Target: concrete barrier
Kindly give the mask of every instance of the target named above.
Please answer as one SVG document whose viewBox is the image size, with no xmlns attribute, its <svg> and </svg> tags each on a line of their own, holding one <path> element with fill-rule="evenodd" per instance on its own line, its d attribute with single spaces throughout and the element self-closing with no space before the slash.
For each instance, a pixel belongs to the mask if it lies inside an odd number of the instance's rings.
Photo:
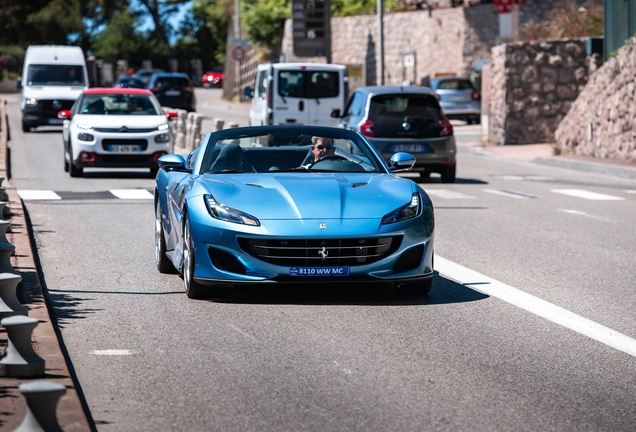
<svg viewBox="0 0 636 432">
<path fill-rule="evenodd" d="M 59 399 L 65 394 L 67 390 L 65 386 L 45 380 L 37 380 L 32 382 L 21 384 L 19 390 L 26 400 L 27 404 L 27 408 L 23 422 L 20 425 L 14 432 L 57 432 L 62 430 L 57 420 L 56 412 Z"/>
<path fill-rule="evenodd" d="M 8 337 L 8 343 L 6 349 L 0 356 L 0 376 L 13 377 L 35 377 L 44 375 L 45 371 L 45 360 L 35 353 L 31 342 L 33 330 L 39 324 L 37 319 L 18 315 L 2 319 L 0 323 L 6 330 Z"/>
</svg>

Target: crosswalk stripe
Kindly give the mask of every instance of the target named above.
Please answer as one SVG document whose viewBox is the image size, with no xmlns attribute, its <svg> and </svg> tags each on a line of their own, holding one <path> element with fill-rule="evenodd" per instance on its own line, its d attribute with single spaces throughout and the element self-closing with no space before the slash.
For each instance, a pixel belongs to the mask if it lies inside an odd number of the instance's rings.
<svg viewBox="0 0 636 432">
<path fill-rule="evenodd" d="M 21 199 L 26 200 L 60 200 L 62 199 L 58 194 L 51 190 L 18 190 L 17 192 Z"/>
<path fill-rule="evenodd" d="M 489 193 L 496 194 L 513 198 L 520 199 L 528 199 L 539 198 L 539 197 L 532 195 L 514 191 L 495 190 L 491 189 L 484 189 L 484 191 Z"/>
<path fill-rule="evenodd" d="M 579 189 L 552 189 L 552 193 L 553 192 L 570 196 L 582 198 L 590 200 L 624 200 L 624 198 L 615 196 L 598 193 L 588 191 Z"/>
<path fill-rule="evenodd" d="M 121 199 L 154 199 L 154 195 L 148 191 L 144 189 L 114 189 L 109 191 L 118 198 Z"/>
</svg>

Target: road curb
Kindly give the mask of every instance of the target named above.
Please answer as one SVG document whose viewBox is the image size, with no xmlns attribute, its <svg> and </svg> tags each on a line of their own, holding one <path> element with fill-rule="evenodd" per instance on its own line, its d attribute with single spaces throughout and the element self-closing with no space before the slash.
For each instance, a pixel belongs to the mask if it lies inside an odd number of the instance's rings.
<svg viewBox="0 0 636 432">
<path fill-rule="evenodd" d="M 28 215 L 16 190 L 8 181 L 8 153 L 7 130 L 4 99 L 0 99 L 0 118 L 2 122 L 2 129 L 0 133 L 0 175 L 5 177 L 4 187 L 8 195 L 11 213 L 8 219 L 11 223 L 12 232 L 7 234 L 8 241 L 16 247 L 15 256 L 11 257 L 12 267 L 22 275 L 22 280 L 18 287 L 18 296 L 23 304 L 28 310 L 28 316 L 37 319 L 39 324 L 34 330 L 32 336 L 34 351 L 45 360 L 45 375 L 38 379 L 45 379 L 67 387 L 67 393 L 59 400 L 56 411 L 59 423 L 63 430 L 69 432 L 82 432 L 95 430 L 91 426 L 75 380 L 61 344 L 61 338 L 51 317 L 40 279 L 39 267 L 33 245 Z M 14 431 L 22 422 L 26 412 L 26 401 L 19 391 L 19 385 L 34 381 L 30 379 L 0 377 L 0 398 L 2 398 L 2 408 L 0 412 L 0 431 Z M 7 344 L 7 334 L 5 329 L 0 326 L 0 346 L 3 351 Z"/>
</svg>

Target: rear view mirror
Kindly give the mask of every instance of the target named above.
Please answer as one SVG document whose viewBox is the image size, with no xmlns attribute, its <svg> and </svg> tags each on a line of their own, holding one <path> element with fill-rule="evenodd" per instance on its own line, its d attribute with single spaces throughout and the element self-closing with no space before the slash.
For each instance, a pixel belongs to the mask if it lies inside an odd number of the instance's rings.
<svg viewBox="0 0 636 432">
<path fill-rule="evenodd" d="M 333 118 L 339 118 L 341 117 L 340 113 L 340 109 L 335 109 L 331 112 L 330 116 Z"/>
<path fill-rule="evenodd" d="M 17 89 L 22 89 L 22 82 L 21 77 L 16 79 L 16 85 Z"/>
<path fill-rule="evenodd" d="M 402 152 L 398 152 L 391 157 L 389 166 L 392 172 L 407 171 L 411 170 L 414 165 L 417 159 L 411 154 Z"/>
<path fill-rule="evenodd" d="M 253 91 L 251 87 L 248 86 L 244 88 L 244 100 L 247 101 L 251 100 L 253 96 Z"/>
</svg>

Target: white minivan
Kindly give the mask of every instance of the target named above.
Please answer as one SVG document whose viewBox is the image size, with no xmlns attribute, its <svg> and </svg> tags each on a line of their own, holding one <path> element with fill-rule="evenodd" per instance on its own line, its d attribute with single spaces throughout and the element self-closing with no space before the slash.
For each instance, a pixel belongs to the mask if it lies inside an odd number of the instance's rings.
<svg viewBox="0 0 636 432">
<path fill-rule="evenodd" d="M 22 99 L 21 103 L 22 117 L 22 130 L 27 133 L 34 127 L 46 125 L 61 125 L 63 120 L 57 117 L 59 110 L 70 110 L 82 91 L 88 88 L 88 76 L 84 53 L 80 47 L 66 46 L 44 45 L 45 46 L 28 46 L 25 56 L 22 74 L 16 85 L 22 89 Z"/>
<path fill-rule="evenodd" d="M 347 97 L 347 70 L 345 65 L 306 63 L 273 63 L 258 65 L 254 89 L 246 89 L 252 98 L 249 120 L 252 126 L 283 124 L 296 124 L 330 126 L 337 126 L 339 119 L 330 117 L 333 110 L 339 109 L 342 113 Z"/>
</svg>

